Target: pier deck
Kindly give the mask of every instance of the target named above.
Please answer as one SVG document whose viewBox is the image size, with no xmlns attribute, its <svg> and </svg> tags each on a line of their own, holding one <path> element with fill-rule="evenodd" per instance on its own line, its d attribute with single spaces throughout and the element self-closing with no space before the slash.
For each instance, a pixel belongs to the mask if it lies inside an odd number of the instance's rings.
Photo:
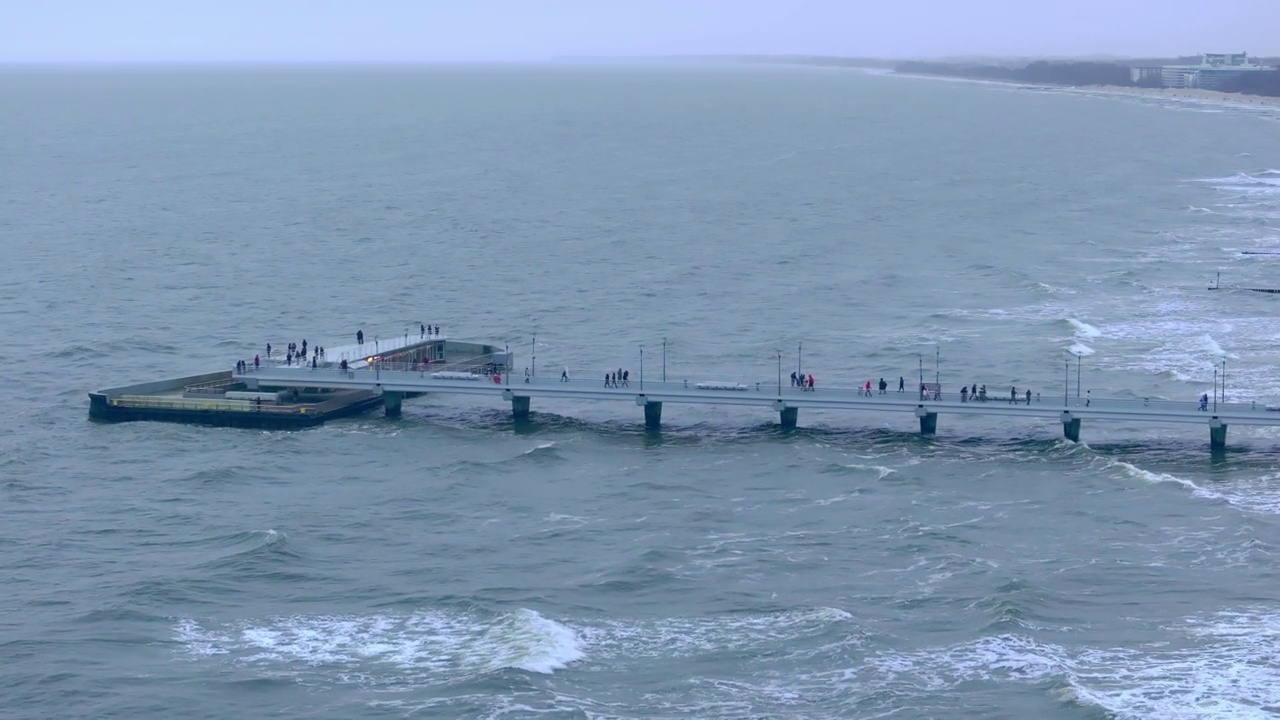
<svg viewBox="0 0 1280 720">
<path fill-rule="evenodd" d="M 1212 446 L 1223 447 L 1228 425 L 1280 426 L 1280 412 L 1254 403 L 1211 403 L 1202 411 L 1197 403 L 1149 399 L 1092 398 L 1086 407 L 1085 398 L 1042 397 L 1027 404 L 1024 396 L 1018 403 L 988 396 L 988 400 L 962 402 L 955 392 L 937 400 L 920 398 L 917 392 L 879 394 L 875 389 L 869 398 L 858 388 L 820 387 L 811 392 L 776 383 L 658 382 L 633 380 L 629 387 L 607 388 L 600 379 L 562 381 L 557 378 L 536 378 L 526 383 L 523 377 L 502 377 L 499 385 L 491 376 L 477 375 L 472 379 L 433 377 L 435 369 L 414 369 L 398 364 L 393 368 L 376 363 L 370 367 L 345 373 L 333 368 L 264 367 L 238 376 L 260 387 L 296 387 L 370 390 L 384 394 L 388 415 L 397 415 L 404 395 L 431 393 L 480 395 L 510 400 L 515 416 L 528 415 L 531 398 L 627 402 L 644 407 L 647 425 L 658 427 L 663 403 L 764 407 L 780 412 L 782 425 L 794 427 L 800 409 L 911 413 L 920 419 L 921 433 L 934 434 L 939 413 L 1057 420 L 1063 424 L 1065 437 L 1078 441 L 1082 420 L 1196 424 L 1209 426 Z"/>
</svg>

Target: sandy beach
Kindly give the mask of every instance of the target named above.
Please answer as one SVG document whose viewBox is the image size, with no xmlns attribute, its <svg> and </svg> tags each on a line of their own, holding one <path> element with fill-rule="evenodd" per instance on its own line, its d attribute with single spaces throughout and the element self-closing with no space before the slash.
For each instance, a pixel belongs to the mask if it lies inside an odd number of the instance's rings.
<svg viewBox="0 0 1280 720">
<path fill-rule="evenodd" d="M 1074 87 L 1062 89 L 1078 92 L 1136 96 L 1182 101 L 1254 106 L 1267 106 L 1280 108 L 1280 97 L 1257 96 L 1198 89 L 1145 88 L 1118 86 L 1099 86 L 1095 87 Z"/>
</svg>

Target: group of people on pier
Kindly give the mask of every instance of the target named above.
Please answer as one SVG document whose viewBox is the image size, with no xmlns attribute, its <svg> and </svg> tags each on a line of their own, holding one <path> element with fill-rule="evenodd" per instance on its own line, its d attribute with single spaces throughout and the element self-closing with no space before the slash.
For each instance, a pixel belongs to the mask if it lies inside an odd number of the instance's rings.
<svg viewBox="0 0 1280 720">
<path fill-rule="evenodd" d="M 815 391 L 815 377 L 811 374 L 806 375 L 802 373 L 798 373 L 793 371 L 790 375 L 791 387 L 800 387 L 802 391 Z"/>
<path fill-rule="evenodd" d="M 604 387 L 609 388 L 629 387 L 629 370 L 619 369 L 615 372 L 606 373 Z M 567 367 L 562 374 L 562 379 L 567 381 Z"/>
</svg>

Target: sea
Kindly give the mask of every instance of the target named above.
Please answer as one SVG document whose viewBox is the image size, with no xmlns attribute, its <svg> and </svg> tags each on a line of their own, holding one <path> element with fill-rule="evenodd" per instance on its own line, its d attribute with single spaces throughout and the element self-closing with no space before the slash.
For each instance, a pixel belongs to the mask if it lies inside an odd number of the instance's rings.
<svg viewBox="0 0 1280 720">
<path fill-rule="evenodd" d="M 1280 296 L 1240 289 L 1280 286 L 1280 256 L 1280 242 L 1280 111 L 1275 106 L 915 78 L 837 68 L 662 64 L 413 66 L 13 67 L 0 70 L 0 345 L 7 380 L 0 398 L 0 718 L 1042 718 L 1070 720 L 1272 718 L 1280 712 L 1280 429 L 1230 427 L 1226 452 L 1210 453 L 1207 427 L 1085 421 L 1080 444 L 1065 441 L 1057 421 L 941 415 L 936 436 L 923 438 L 910 414 L 802 411 L 792 432 L 767 408 L 667 406 L 660 431 L 647 431 L 634 404 L 534 400 L 530 421 L 516 424 L 501 401 L 427 395 L 394 420 L 375 413 L 292 432 L 88 420 L 90 390 L 220 369 L 289 341 L 336 345 L 438 325 L 451 337 L 503 344 L 537 373 L 600 377 L 613 368 L 674 379 L 768 382 L 797 368 L 827 387 L 898 378 L 1032 389 L 1046 404 L 1064 396 L 1192 399 L 1214 391 L 1232 402 L 1280 403 Z"/>
</svg>

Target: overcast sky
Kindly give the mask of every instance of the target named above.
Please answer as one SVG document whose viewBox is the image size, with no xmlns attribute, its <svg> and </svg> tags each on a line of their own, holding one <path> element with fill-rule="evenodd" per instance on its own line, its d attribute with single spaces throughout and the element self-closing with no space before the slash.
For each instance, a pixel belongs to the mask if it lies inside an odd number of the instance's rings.
<svg viewBox="0 0 1280 720">
<path fill-rule="evenodd" d="M 1205 52 L 1240 52 L 1280 55 L 1280 0 L 215 0 L 0 0 L 0 62 L 275 61 L 514 61 L 581 55 L 606 56 L 761 53 L 897 57 L 931 57 L 964 54 L 1035 56 L 1105 54 L 1128 56 L 1167 56 Z"/>
</svg>

